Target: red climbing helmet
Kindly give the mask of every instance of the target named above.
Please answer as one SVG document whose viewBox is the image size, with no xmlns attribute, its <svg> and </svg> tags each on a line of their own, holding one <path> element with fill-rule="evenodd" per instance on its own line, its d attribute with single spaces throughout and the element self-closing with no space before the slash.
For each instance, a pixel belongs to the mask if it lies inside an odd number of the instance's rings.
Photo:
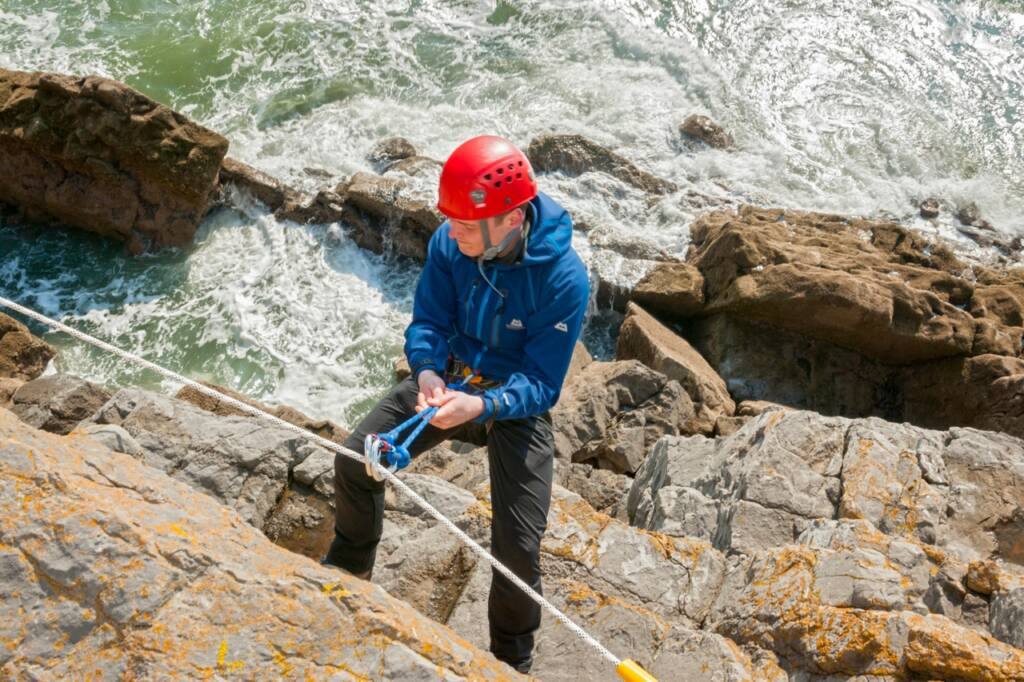
<svg viewBox="0 0 1024 682">
<path fill-rule="evenodd" d="M 509 141 L 497 136 L 484 135 L 469 139 L 454 150 L 445 163 L 440 175 L 438 210 L 447 217 L 463 220 L 481 220 L 505 213 L 526 203 L 536 196 L 538 191 L 532 168 L 525 154 Z"/>
</svg>

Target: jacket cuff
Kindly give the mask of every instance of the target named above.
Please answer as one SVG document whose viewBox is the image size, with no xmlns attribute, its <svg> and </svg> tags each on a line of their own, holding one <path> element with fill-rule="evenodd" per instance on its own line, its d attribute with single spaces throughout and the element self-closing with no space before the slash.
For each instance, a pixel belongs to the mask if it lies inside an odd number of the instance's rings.
<svg viewBox="0 0 1024 682">
<path fill-rule="evenodd" d="M 488 421 L 497 417 L 499 403 L 496 397 L 488 393 L 486 393 L 480 396 L 484 404 L 484 410 L 478 417 L 473 420 L 474 423 L 485 423 Z"/>
<path fill-rule="evenodd" d="M 436 364 L 430 360 L 422 360 L 419 364 L 412 367 L 412 377 L 417 381 L 419 376 L 424 370 L 432 370 L 436 373 L 441 374 Z"/>
</svg>

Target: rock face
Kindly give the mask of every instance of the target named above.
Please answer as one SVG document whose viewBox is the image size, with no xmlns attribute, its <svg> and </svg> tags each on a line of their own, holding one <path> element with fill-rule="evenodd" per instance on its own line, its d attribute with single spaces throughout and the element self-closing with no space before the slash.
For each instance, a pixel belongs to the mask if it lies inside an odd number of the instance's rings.
<svg viewBox="0 0 1024 682">
<path fill-rule="evenodd" d="M 102 387 L 75 376 L 64 374 L 55 374 L 30 381 L 21 386 L 12 397 L 12 412 L 31 426 L 58 434 L 67 434 L 82 421 L 90 417 L 109 399 L 111 394 Z"/>
<path fill-rule="evenodd" d="M 565 387 L 558 403 L 552 410 L 556 456 L 577 462 L 593 462 L 599 467 L 619 473 L 633 473 L 646 456 L 649 448 L 662 434 L 697 433 L 697 420 L 692 400 L 680 384 L 634 360 L 614 362 L 591 362 Z"/>
<path fill-rule="evenodd" d="M 82 77 L 0 70 L 0 201 L 16 206 L 30 219 L 52 219 L 87 230 L 124 239 L 132 252 L 190 244 L 200 220 L 208 209 L 228 140 L 117 82 L 93 76 Z"/>
<path fill-rule="evenodd" d="M 640 169 L 630 161 L 610 150 L 580 135 L 542 135 L 532 140 L 526 152 L 535 171 L 543 173 L 548 172 L 560 172 L 573 176 L 592 171 L 604 172 L 625 183 L 652 194 L 666 194 L 676 191 L 676 185 Z"/>
<path fill-rule="evenodd" d="M 271 176 L 249 165 L 230 157 L 225 157 L 220 170 L 219 179 L 221 184 L 232 184 L 247 191 L 273 211 L 278 210 L 289 201 L 295 202 L 299 200 L 299 192 Z"/>
<path fill-rule="evenodd" d="M 324 678 L 446 680 L 469 679 L 512 680 L 521 676 L 379 588 L 276 547 L 232 511 L 211 502 L 208 497 L 125 455 L 111 452 L 83 436 L 57 437 L 33 430 L 0 409 L 0 587 L 8 616 L 0 625 L 0 676 L 13 679 L 143 678 L 180 679 L 199 677 L 269 679 L 299 677 Z"/>
<path fill-rule="evenodd" d="M 244 519 L 258 528 L 263 527 L 287 485 L 290 472 L 311 456 L 333 461 L 333 456 L 298 435 L 252 417 L 217 417 L 188 403 L 139 389 L 123 389 L 113 396 L 90 421 L 97 424 L 112 424 L 122 427 L 143 449 L 142 462 L 206 492 L 218 501 L 235 509 Z"/>
<path fill-rule="evenodd" d="M 724 128 L 705 115 L 689 115 L 679 127 L 680 133 L 686 137 L 702 142 L 714 148 L 723 149 L 732 147 L 734 141 Z"/>
<path fill-rule="evenodd" d="M 711 434 L 719 417 L 732 415 L 735 410 L 735 405 L 728 392 L 725 383 L 697 351 L 685 340 L 663 325 L 637 305 L 630 303 L 627 309 L 627 317 L 620 328 L 616 356 L 618 360 L 636 359 L 653 369 L 680 383 L 693 402 L 696 412 L 694 427 L 699 433 Z"/>
<path fill-rule="evenodd" d="M 0 313 L 0 378 L 15 379 L 26 381 L 36 378 L 43 372 L 51 359 L 56 356 L 56 351 L 48 344 L 32 335 L 26 326 L 8 315 Z"/>
<path fill-rule="evenodd" d="M 1020 542 L 1024 534 L 1024 441 L 1002 434 L 956 428 L 940 432 L 886 422 L 876 418 L 856 420 L 822 416 L 810 412 L 773 410 L 761 414 L 728 438 L 662 438 L 637 473 L 627 501 L 632 523 L 676 536 L 691 536 L 710 540 L 720 549 L 749 553 L 793 542 L 809 522 L 832 519 L 864 520 L 883 533 L 946 551 L 961 561 L 996 558 L 1024 566 Z"/>
</svg>

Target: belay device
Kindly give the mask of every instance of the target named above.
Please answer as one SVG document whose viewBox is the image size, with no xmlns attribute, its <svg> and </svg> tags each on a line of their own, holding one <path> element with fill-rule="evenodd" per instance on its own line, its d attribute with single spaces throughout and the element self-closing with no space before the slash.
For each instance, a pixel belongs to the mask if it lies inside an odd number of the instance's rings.
<svg viewBox="0 0 1024 682">
<path fill-rule="evenodd" d="M 414 415 L 388 432 L 367 435 L 364 441 L 365 466 L 368 475 L 378 481 L 384 481 L 383 469 L 393 473 L 408 466 L 411 461 L 411 455 L 408 449 L 440 408 L 432 406 Z M 476 375 L 468 375 L 459 384 L 450 384 L 446 387 L 451 390 L 462 390 Z M 415 424 L 415 426 L 404 442 L 398 443 L 401 433 Z"/>
</svg>

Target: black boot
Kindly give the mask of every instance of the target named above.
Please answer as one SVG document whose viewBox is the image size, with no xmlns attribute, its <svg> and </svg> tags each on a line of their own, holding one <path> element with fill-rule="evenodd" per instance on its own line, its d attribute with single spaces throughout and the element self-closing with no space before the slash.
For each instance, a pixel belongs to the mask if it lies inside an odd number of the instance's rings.
<svg viewBox="0 0 1024 682">
<path fill-rule="evenodd" d="M 336 559 L 341 555 L 340 548 L 342 540 L 336 535 L 334 540 L 325 557 L 320 561 L 321 565 L 334 567 L 343 570 L 353 576 L 368 581 L 372 579 L 372 566 L 364 571 L 352 571 Z"/>
</svg>

